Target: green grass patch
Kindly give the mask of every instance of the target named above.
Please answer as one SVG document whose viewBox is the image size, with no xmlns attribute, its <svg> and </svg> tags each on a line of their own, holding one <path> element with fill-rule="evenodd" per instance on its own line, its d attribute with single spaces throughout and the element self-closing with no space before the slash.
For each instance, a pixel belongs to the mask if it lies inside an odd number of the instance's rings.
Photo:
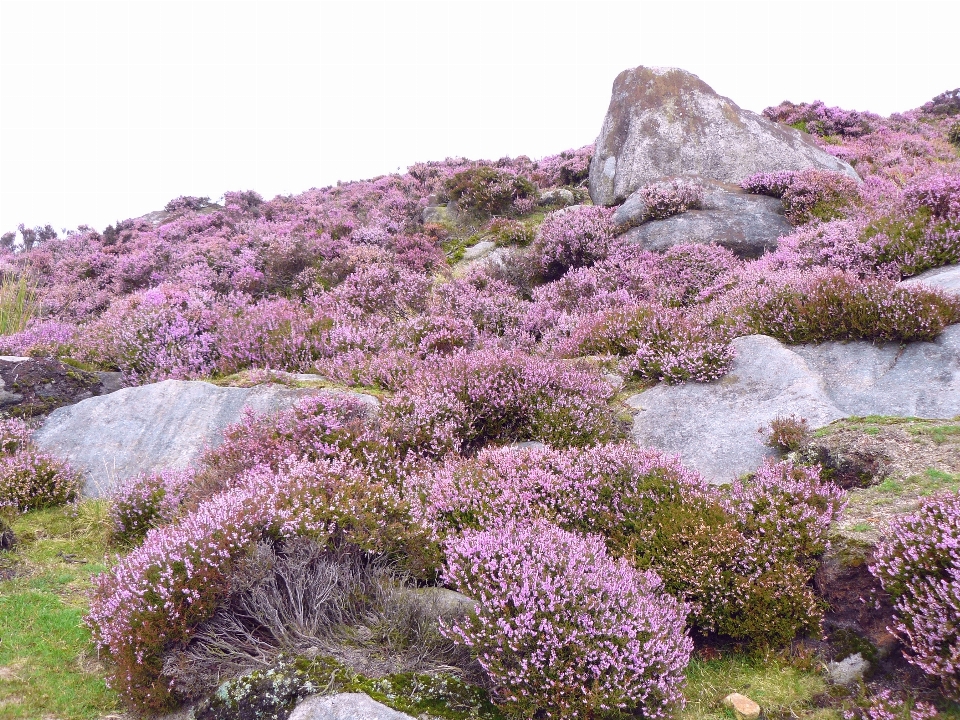
<svg viewBox="0 0 960 720">
<path fill-rule="evenodd" d="M 679 716 L 681 720 L 732 720 L 733 712 L 723 706 L 722 701 L 729 693 L 738 692 L 748 696 L 759 704 L 766 718 L 788 718 L 840 720 L 841 716 L 839 709 L 822 707 L 819 699 L 831 690 L 819 671 L 804 669 L 782 659 L 731 655 L 708 661 L 693 658 L 687 670 L 686 706 Z"/>
<path fill-rule="evenodd" d="M 12 334 L 23 330 L 31 318 L 35 316 L 39 310 L 39 303 L 36 297 L 36 284 L 28 277 L 22 273 L 19 277 L 10 273 L 5 273 L 0 281 L 0 335 Z"/>
<path fill-rule="evenodd" d="M 119 707 L 117 696 L 106 687 L 103 670 L 97 661 L 89 630 L 81 623 L 87 608 L 92 576 L 106 569 L 108 553 L 107 504 L 103 501 L 89 500 L 73 506 L 40 510 L 12 518 L 10 524 L 19 541 L 16 549 L 0 554 L 3 564 L 17 573 L 0 584 L 0 720 L 18 720 L 54 716 L 60 720 L 83 720 L 99 718 Z"/>
<path fill-rule="evenodd" d="M 960 441 L 960 424 L 946 424 L 926 427 L 911 428 L 910 433 L 914 435 L 922 435 L 930 437 L 937 445 L 952 441 Z"/>
</svg>

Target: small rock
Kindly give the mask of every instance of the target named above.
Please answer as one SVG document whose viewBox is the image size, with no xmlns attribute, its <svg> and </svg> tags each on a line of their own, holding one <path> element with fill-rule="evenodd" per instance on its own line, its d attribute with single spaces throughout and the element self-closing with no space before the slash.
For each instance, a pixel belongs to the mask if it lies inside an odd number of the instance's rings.
<svg viewBox="0 0 960 720">
<path fill-rule="evenodd" d="M 424 208 L 422 212 L 422 219 L 423 223 L 455 223 L 459 216 L 459 210 L 455 202 L 451 202 L 444 206 L 429 206 Z"/>
<path fill-rule="evenodd" d="M 412 717 L 373 700 L 367 695 L 360 693 L 341 693 L 336 695 L 322 696 L 316 695 L 307 698 L 300 703 L 289 716 L 289 720 L 413 720 Z"/>
<path fill-rule="evenodd" d="M 602 377 L 614 390 L 618 390 L 623 387 L 625 381 L 622 376 L 614 373 L 604 373 Z"/>
<path fill-rule="evenodd" d="M 524 441 L 513 443 L 507 446 L 512 449 L 527 450 L 539 450 L 546 449 L 547 445 L 538 441 Z"/>
<path fill-rule="evenodd" d="M 481 241 L 472 246 L 468 247 L 464 252 L 462 260 L 466 261 L 470 261 L 481 258 L 493 251 L 496 247 L 496 243 L 492 241 Z"/>
<path fill-rule="evenodd" d="M 563 188 L 555 188 L 557 189 L 548 190 L 542 193 L 539 198 L 539 205 L 561 205 L 566 206 L 573 205 L 576 201 L 574 194 L 570 190 Z"/>
<path fill-rule="evenodd" d="M 733 693 L 724 698 L 723 702 L 726 707 L 733 709 L 738 720 L 756 720 L 760 717 L 761 708 L 755 701 L 739 693 Z"/>
<path fill-rule="evenodd" d="M 870 663 L 858 652 L 838 662 L 829 662 L 827 665 L 827 675 L 829 680 L 833 683 L 839 685 L 850 685 L 860 682 L 870 667 Z"/>
<path fill-rule="evenodd" d="M 955 264 L 929 270 L 903 281 L 904 285 L 920 284 L 955 295 L 960 295 L 960 265 Z"/>
<path fill-rule="evenodd" d="M 616 210 L 612 218 L 612 222 L 619 228 L 628 229 L 636 226 L 648 219 L 648 215 L 649 209 L 645 201 L 640 197 L 639 193 L 644 188 L 640 188 L 629 196 Z"/>
</svg>

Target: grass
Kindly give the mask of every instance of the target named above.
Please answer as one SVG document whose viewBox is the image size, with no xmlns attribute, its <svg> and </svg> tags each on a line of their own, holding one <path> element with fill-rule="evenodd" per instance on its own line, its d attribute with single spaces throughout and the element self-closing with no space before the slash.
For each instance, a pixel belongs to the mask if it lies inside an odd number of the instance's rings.
<svg viewBox="0 0 960 720">
<path fill-rule="evenodd" d="M 0 562 L 17 573 L 0 584 L 0 720 L 13 720 L 55 717 L 59 720 L 86 720 L 100 717 L 119 708 L 117 696 L 107 688 L 88 630 L 82 623 L 92 576 L 106 569 L 108 560 L 106 510 L 105 501 L 87 500 L 76 506 L 40 510 L 12 518 L 10 523 L 20 543 L 14 550 L 0 553 Z"/>
<path fill-rule="evenodd" d="M 679 720 L 731 720 L 733 713 L 722 705 L 722 699 L 734 691 L 746 695 L 761 705 L 765 718 L 793 718 L 803 720 L 840 720 L 841 714 L 837 707 L 823 707 L 825 698 L 831 690 L 818 668 L 804 669 L 802 663 L 792 663 L 777 657 L 752 657 L 731 655 L 711 660 L 693 659 L 687 669 L 686 706 L 679 716 Z"/>
<path fill-rule="evenodd" d="M 29 320 L 39 312 L 39 303 L 36 297 L 36 285 L 25 275 L 16 276 L 7 272 L 0 281 L 0 335 L 7 335 L 22 331 L 26 326 Z"/>
</svg>

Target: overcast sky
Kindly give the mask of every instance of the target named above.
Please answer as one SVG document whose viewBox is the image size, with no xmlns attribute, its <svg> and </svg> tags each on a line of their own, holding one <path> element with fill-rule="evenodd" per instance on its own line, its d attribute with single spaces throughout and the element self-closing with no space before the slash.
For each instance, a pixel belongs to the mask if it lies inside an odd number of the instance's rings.
<svg viewBox="0 0 960 720">
<path fill-rule="evenodd" d="M 917 107 L 938 93 L 960 86 L 960 2 L 607 2 L 593 0 L 534 2 L 158 2 L 12 2 L 0 1 L 0 230 L 49 223 L 58 229 L 87 224 L 97 227 L 158 209 L 178 194 L 220 197 L 224 191 L 254 189 L 267 197 L 395 171 L 418 161 L 455 156 L 490 158 L 523 154 L 536 158 L 593 142 L 599 130 L 614 77 L 625 68 L 646 64 L 686 68 L 741 106 L 757 111 L 783 100 L 823 102 L 883 114 Z"/>
</svg>

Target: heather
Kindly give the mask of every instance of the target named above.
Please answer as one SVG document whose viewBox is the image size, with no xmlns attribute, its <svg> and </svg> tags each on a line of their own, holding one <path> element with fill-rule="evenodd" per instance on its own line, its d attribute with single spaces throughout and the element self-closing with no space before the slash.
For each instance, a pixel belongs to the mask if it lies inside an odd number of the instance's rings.
<svg viewBox="0 0 960 720">
<path fill-rule="evenodd" d="M 870 569 L 880 580 L 884 588 L 894 599 L 894 614 L 892 630 L 903 644 L 906 659 L 940 682 L 946 695 L 955 700 L 960 699 L 960 634 L 957 627 L 957 619 L 960 608 L 960 499 L 954 492 L 933 497 L 925 501 L 917 512 L 894 520 L 877 549 L 875 563 Z"/>
<path fill-rule="evenodd" d="M 448 626 L 445 633 L 470 647 L 495 685 L 495 696 L 513 714 L 526 717 L 614 716 L 619 713 L 666 718 L 669 708 L 680 699 L 681 676 L 693 646 L 683 631 L 684 606 L 665 594 L 656 574 L 639 572 L 624 561 L 612 561 L 599 538 L 574 534 L 539 521 L 531 524 L 513 523 L 483 531 L 469 531 L 449 543 L 445 578 L 477 601 L 476 613 Z"/>
<path fill-rule="evenodd" d="M 81 481 L 79 476 L 65 463 L 39 450 L 33 442 L 31 428 L 20 419 L 0 420 L 0 508 L 21 512 L 65 503 L 76 498 L 80 491 Z"/>
<path fill-rule="evenodd" d="M 758 646 L 785 644 L 799 633 L 818 631 L 822 610 L 810 584 L 817 558 L 826 550 L 829 525 L 842 509 L 842 491 L 820 478 L 817 470 L 797 467 L 788 463 L 763 465 L 749 482 L 737 482 L 729 492 L 711 486 L 672 457 L 626 445 L 610 445 L 578 451 L 532 450 L 488 450 L 467 461 L 449 461 L 429 478 L 421 491 L 423 516 L 442 533 L 475 531 L 532 518 L 545 519 L 568 531 L 600 535 L 614 556 L 628 559 L 633 566 L 659 573 L 668 592 L 689 604 L 691 624 L 702 634 L 714 633 Z"/>
<path fill-rule="evenodd" d="M 121 371 L 130 384 L 186 379 L 296 382 L 289 373 L 315 373 L 327 389 L 270 418 L 248 414 L 189 470 L 166 470 L 129 479 L 113 497 L 108 518 L 114 545 L 125 554 L 98 579 L 88 621 L 117 693 L 138 710 L 164 709 L 207 693 L 230 675 L 261 679 L 297 654 L 305 678 L 320 669 L 397 679 L 397 672 L 451 674 L 517 717 L 666 717 L 679 704 L 692 644 L 772 651 L 819 632 L 825 608 L 812 583 L 844 496 L 817 468 L 772 461 L 726 488 L 713 487 L 674 457 L 621 442 L 626 424 L 614 387 L 719 381 L 734 365 L 733 339 L 759 332 L 792 344 L 857 339 L 897 343 L 933 340 L 960 316 L 955 298 L 898 280 L 960 260 L 960 188 L 953 120 L 917 110 L 886 118 L 814 104 L 770 109 L 767 116 L 805 128 L 824 149 L 852 163 L 864 182 L 822 171 L 760 174 L 744 181 L 745 190 L 779 197 L 794 228 L 773 251 L 753 261 L 715 244 L 681 244 L 659 254 L 628 243 L 613 224 L 613 209 L 589 206 L 585 189 L 591 146 L 550 157 L 420 163 L 401 173 L 268 199 L 251 192 L 227 193 L 221 202 L 181 196 L 152 216 L 66 234 L 22 228 L 22 242 L 3 242 L 3 353 L 63 356 L 91 368 Z M 914 662 L 955 694 L 957 596 L 950 539 L 956 512 L 941 498 L 897 529 L 875 566 L 897 603 L 896 631 Z M 3 503 L 19 511 L 66 501 L 79 491 L 77 478 L 31 448 L 27 426 L 5 425 Z M 442 636 L 398 595 L 439 585 L 460 589 L 478 602 L 476 615 L 444 623 Z M 696 208 L 704 200 L 701 185 L 673 178 L 640 189 L 650 223 Z M 770 443 L 786 454 L 808 440 L 802 418 L 777 418 Z M 466 249 L 483 241 L 494 250 L 487 260 L 464 261 Z M 376 395 L 377 406 L 346 391 Z"/>
</svg>

